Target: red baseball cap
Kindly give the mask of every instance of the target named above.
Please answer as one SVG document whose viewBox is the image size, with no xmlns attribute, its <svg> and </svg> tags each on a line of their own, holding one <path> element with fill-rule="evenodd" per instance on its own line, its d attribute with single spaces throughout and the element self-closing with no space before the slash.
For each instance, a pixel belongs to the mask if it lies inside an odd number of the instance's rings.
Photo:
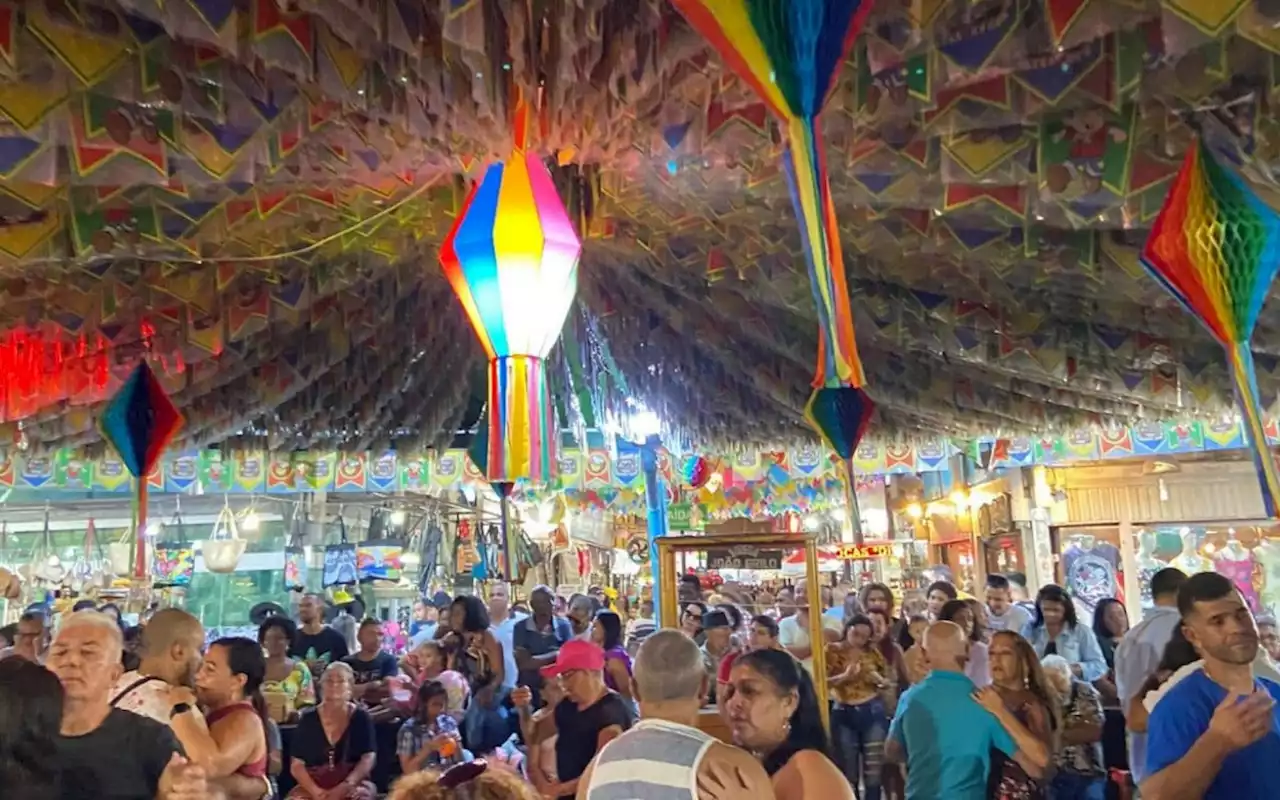
<svg viewBox="0 0 1280 800">
<path fill-rule="evenodd" d="M 577 639 L 567 642 L 560 648 L 555 663 L 542 668 L 540 673 L 546 677 L 556 677 L 569 671 L 580 670 L 590 670 L 599 671 L 604 668 L 605 660 L 604 652 L 600 647 L 589 641 Z"/>
</svg>

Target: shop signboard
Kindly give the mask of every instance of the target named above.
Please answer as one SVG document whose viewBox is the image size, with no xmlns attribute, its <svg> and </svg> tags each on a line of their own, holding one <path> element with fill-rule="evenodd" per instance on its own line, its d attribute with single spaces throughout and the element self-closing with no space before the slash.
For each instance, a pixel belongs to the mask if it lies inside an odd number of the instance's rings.
<svg viewBox="0 0 1280 800">
<path fill-rule="evenodd" d="M 683 503 L 673 503 L 668 506 L 667 513 L 668 531 L 689 531 L 700 530 L 693 522 L 693 503 L 681 502 Z"/>
<path fill-rule="evenodd" d="M 837 550 L 837 557 L 841 560 L 868 560 L 888 557 L 892 551 L 892 545 L 887 543 L 865 543 L 861 545 L 840 545 Z"/>
<path fill-rule="evenodd" d="M 705 553 L 707 568 L 711 570 L 731 569 L 736 570 L 778 570 L 782 569 L 783 551 L 779 549 L 765 549 L 747 545 L 709 549 Z"/>
</svg>

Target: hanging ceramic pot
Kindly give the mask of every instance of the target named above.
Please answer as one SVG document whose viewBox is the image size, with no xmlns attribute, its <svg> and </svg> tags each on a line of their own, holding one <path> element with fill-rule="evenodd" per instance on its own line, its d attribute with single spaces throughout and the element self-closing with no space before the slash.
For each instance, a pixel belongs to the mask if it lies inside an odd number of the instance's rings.
<svg viewBox="0 0 1280 800">
<path fill-rule="evenodd" d="M 234 572 L 247 547 L 247 542 L 239 538 L 234 514 L 224 498 L 224 505 L 215 522 L 212 536 L 201 544 L 206 568 L 212 573 L 225 574 Z"/>
</svg>

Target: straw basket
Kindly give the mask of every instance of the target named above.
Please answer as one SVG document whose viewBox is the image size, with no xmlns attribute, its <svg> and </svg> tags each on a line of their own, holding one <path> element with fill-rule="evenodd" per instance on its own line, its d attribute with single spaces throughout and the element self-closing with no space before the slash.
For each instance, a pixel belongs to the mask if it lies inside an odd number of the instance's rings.
<svg viewBox="0 0 1280 800">
<path fill-rule="evenodd" d="M 204 541 L 201 547 L 206 568 L 211 572 L 222 574 L 234 572 L 247 547 L 247 542 L 239 538 L 234 516 L 229 506 L 225 504 L 215 523 L 213 538 Z"/>
<path fill-rule="evenodd" d="M 111 574 L 118 576 L 128 576 L 132 574 L 134 557 L 134 542 L 127 540 L 122 540 L 107 544 L 108 564 Z"/>
</svg>

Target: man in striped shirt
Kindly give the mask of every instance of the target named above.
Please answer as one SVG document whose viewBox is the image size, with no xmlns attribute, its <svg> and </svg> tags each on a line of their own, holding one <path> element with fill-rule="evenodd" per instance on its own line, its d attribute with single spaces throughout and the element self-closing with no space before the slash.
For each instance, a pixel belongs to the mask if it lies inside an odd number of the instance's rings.
<svg viewBox="0 0 1280 800">
<path fill-rule="evenodd" d="M 744 750 L 722 743 L 697 728 L 700 709 L 709 684 L 700 649 L 686 634 L 674 629 L 662 629 L 649 636 L 641 646 L 634 667 L 633 681 L 642 720 L 604 746 L 581 777 L 577 786 L 577 800 L 629 800 L 635 798 L 661 798 L 665 800 L 694 800 L 701 797 L 720 797 L 738 800 L 773 800 L 774 794 L 770 779 L 759 762 Z"/>
</svg>

